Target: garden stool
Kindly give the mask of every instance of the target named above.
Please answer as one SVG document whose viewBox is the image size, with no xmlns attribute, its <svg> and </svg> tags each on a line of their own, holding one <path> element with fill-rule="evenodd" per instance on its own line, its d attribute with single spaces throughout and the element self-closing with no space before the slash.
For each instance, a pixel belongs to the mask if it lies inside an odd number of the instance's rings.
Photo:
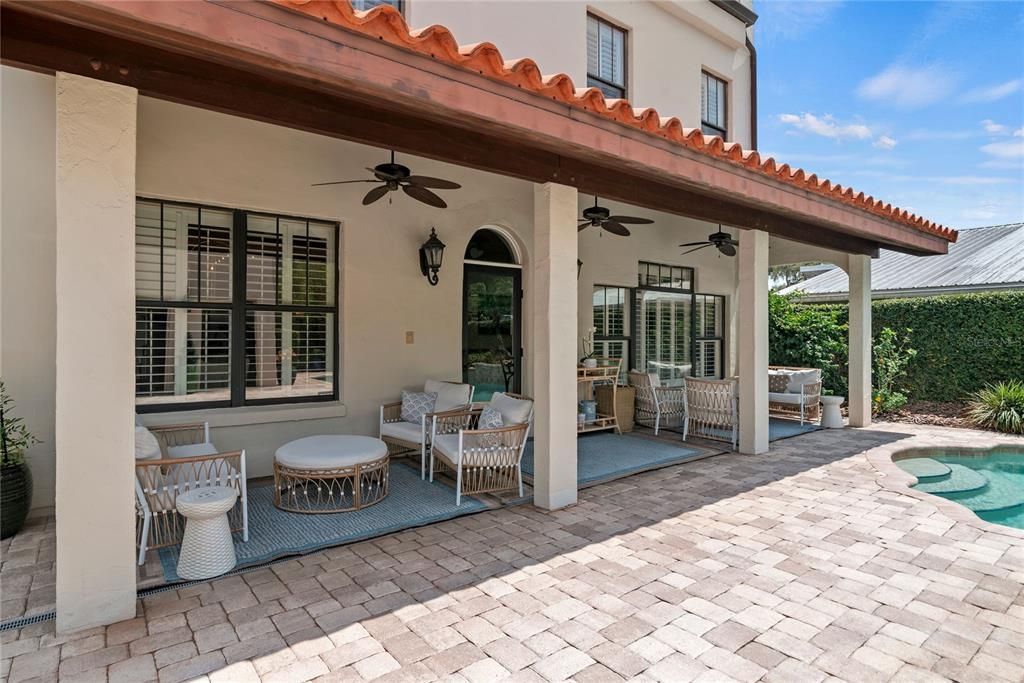
<svg viewBox="0 0 1024 683">
<path fill-rule="evenodd" d="M 234 505 L 239 492 L 233 487 L 213 486 L 192 489 L 177 497 L 177 509 L 187 520 L 176 572 L 180 578 L 188 580 L 206 579 L 221 575 L 236 566 L 236 556 L 227 513 Z"/>
<path fill-rule="evenodd" d="M 823 407 L 820 423 L 822 428 L 833 429 L 840 429 L 844 427 L 840 406 L 844 402 L 845 398 L 841 396 L 827 395 L 821 395 L 820 400 Z"/>
</svg>

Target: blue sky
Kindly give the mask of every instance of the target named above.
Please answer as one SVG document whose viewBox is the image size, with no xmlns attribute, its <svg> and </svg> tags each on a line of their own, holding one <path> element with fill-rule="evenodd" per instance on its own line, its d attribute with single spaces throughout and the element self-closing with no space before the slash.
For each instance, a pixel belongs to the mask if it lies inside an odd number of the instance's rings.
<svg viewBox="0 0 1024 683">
<path fill-rule="evenodd" d="M 1024 2 L 797 2 L 762 0 L 754 5 L 760 17 L 755 27 L 759 58 L 759 151 L 954 228 L 965 228 L 1024 220 Z"/>
</svg>

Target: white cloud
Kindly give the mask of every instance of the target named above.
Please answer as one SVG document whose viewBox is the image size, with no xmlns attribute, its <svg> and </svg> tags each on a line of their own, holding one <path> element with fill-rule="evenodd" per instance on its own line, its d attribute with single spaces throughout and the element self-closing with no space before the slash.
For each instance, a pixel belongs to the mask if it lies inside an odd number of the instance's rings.
<svg viewBox="0 0 1024 683">
<path fill-rule="evenodd" d="M 996 123 L 989 119 L 985 119 L 981 123 L 984 128 L 985 132 L 991 135 L 1002 135 L 1008 133 L 1008 127 L 1005 125 Z"/>
<path fill-rule="evenodd" d="M 968 129 L 958 130 L 939 130 L 915 129 L 901 136 L 904 140 L 921 141 L 951 141 L 968 139 L 974 137 L 980 137 L 984 134 L 980 131 Z"/>
<path fill-rule="evenodd" d="M 1024 137 L 1024 127 L 1023 127 L 1014 131 L 1013 136 L 1016 137 Z"/>
<path fill-rule="evenodd" d="M 938 64 L 920 67 L 913 67 L 898 65 L 891 65 L 878 74 L 861 82 L 856 92 L 863 98 L 887 103 L 899 108 L 910 109 L 926 106 L 944 99 L 952 92 L 958 79 L 957 74 Z"/>
<path fill-rule="evenodd" d="M 1024 137 L 1018 136 L 1022 138 L 1019 140 L 1010 140 L 995 142 L 985 145 L 980 148 L 985 153 L 998 158 L 1007 159 L 1020 157 L 1024 157 Z"/>
<path fill-rule="evenodd" d="M 792 40 L 800 37 L 829 20 L 842 3 L 837 1 L 827 1 L 811 2 L 803 1 L 793 2 L 785 0 L 775 0 L 756 7 L 759 14 L 758 29 L 758 44 L 766 46 L 779 39 Z"/>
<path fill-rule="evenodd" d="M 998 214 L 990 209 L 986 208 L 969 208 L 961 211 L 962 217 L 969 220 L 988 220 L 993 218 Z"/>
<path fill-rule="evenodd" d="M 843 139 L 850 138 L 863 140 L 872 138 L 872 133 L 869 127 L 860 123 L 840 124 L 832 115 L 826 115 L 819 117 L 809 113 L 797 114 L 783 114 L 779 116 L 779 121 L 792 126 L 797 130 L 824 137 L 835 139 Z"/>
<path fill-rule="evenodd" d="M 1018 92 L 1021 88 L 1024 81 L 1018 79 L 1007 81 L 1007 82 L 986 87 L 973 89 L 964 94 L 959 101 L 963 103 L 984 103 L 997 101 Z"/>
<path fill-rule="evenodd" d="M 891 150 L 898 144 L 896 140 L 889 136 L 885 135 L 880 135 L 873 144 L 874 147 L 886 150 Z"/>
</svg>

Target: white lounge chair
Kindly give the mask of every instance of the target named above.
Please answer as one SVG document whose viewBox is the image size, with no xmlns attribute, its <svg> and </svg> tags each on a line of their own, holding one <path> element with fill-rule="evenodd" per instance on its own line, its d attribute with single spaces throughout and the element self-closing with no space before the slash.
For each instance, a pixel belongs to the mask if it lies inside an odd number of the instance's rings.
<svg viewBox="0 0 1024 683">
<path fill-rule="evenodd" d="M 683 437 L 684 441 L 690 436 L 714 440 L 730 442 L 734 451 L 737 447 L 738 433 L 738 380 L 734 377 L 719 380 L 699 378 L 686 378 L 687 410 Z"/>
<path fill-rule="evenodd" d="M 676 427 L 684 424 L 687 412 L 687 399 L 685 386 L 661 386 L 657 373 L 645 373 L 634 370 L 628 373 L 628 384 L 636 389 L 635 412 L 635 421 L 653 428 L 656 436 L 661 427 Z"/>
<path fill-rule="evenodd" d="M 388 445 L 390 455 L 394 457 L 405 455 L 419 451 L 421 460 L 421 479 L 426 477 L 427 446 L 429 442 L 431 421 L 434 414 L 452 411 L 467 411 L 473 403 L 474 385 L 436 380 L 426 380 L 423 392 L 438 394 L 433 413 L 425 414 L 419 424 L 403 420 L 401 416 L 401 399 L 380 405 L 379 438 Z"/>
</svg>

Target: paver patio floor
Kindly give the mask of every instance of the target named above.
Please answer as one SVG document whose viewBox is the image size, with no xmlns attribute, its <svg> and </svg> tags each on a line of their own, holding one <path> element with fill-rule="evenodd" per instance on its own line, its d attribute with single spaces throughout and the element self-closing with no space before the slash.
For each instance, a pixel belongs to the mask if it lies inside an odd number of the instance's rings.
<svg viewBox="0 0 1024 683">
<path fill-rule="evenodd" d="M 776 681 L 1021 681 L 1024 675 L 1024 534 L 997 526 L 956 520 L 942 504 L 895 487 L 864 455 L 870 449 L 1008 440 L 976 432 L 883 424 L 869 430 L 820 431 L 779 442 L 764 456 L 723 455 L 643 474 L 581 491 L 579 505 L 552 514 L 527 506 L 501 509 L 303 557 L 244 574 L 148 597 L 139 603 L 137 619 L 58 638 L 50 621 L 3 634 L 3 674 L 13 683 L 30 679 L 138 681 L 468 680 L 555 680 Z"/>
</svg>

